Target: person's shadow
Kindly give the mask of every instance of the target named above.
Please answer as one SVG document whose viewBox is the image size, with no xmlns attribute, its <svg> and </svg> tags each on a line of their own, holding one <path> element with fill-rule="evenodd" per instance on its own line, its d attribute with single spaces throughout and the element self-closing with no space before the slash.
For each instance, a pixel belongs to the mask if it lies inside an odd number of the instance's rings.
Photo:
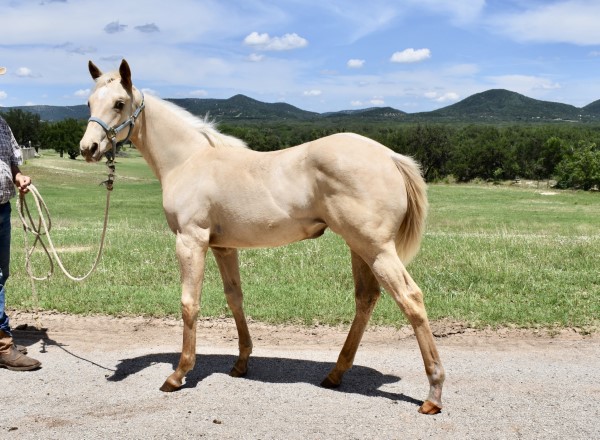
<svg viewBox="0 0 600 440">
<path fill-rule="evenodd" d="M 48 336 L 48 328 L 32 326 L 27 324 L 21 324 L 12 329 L 13 339 L 16 344 L 23 346 L 28 349 L 28 356 L 35 357 L 35 353 L 31 353 L 30 347 L 41 341 L 41 348 L 38 353 L 47 353 L 47 346 L 54 346 L 59 348 L 66 353 L 71 356 L 89 363 L 97 367 L 110 371 L 115 372 L 114 368 L 107 367 L 79 355 L 72 350 L 68 349 L 68 345 L 52 339 Z"/>
<path fill-rule="evenodd" d="M 174 370 L 179 362 L 179 353 L 161 353 L 144 355 L 120 360 L 116 369 L 101 365 L 68 349 L 66 345 L 50 338 L 47 333 L 47 329 L 23 325 L 13 329 L 14 340 L 21 345 L 30 346 L 38 342 L 42 343 L 41 353 L 45 353 L 48 346 L 56 346 L 71 356 L 113 373 L 106 380 L 113 382 L 119 382 L 155 364 L 165 363 L 171 365 Z M 251 356 L 247 375 L 243 379 L 276 384 L 303 383 L 318 385 L 331 369 L 335 363 L 298 359 Z M 355 364 L 344 376 L 341 386 L 335 391 L 375 397 L 382 397 L 395 401 L 402 401 L 421 406 L 423 401 L 403 394 L 385 391 L 380 389 L 383 385 L 398 382 L 401 378 L 394 375 L 385 375 L 374 369 Z M 195 368 L 187 374 L 183 388 L 195 388 L 199 382 L 213 374 L 228 374 L 237 359 L 234 355 L 201 354 L 197 356 Z"/>
</svg>

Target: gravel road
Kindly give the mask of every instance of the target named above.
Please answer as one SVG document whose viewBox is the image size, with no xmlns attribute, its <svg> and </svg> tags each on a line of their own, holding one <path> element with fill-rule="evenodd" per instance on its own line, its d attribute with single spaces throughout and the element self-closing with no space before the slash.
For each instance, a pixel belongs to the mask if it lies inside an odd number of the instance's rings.
<svg viewBox="0 0 600 440">
<path fill-rule="evenodd" d="M 48 313 L 37 315 L 14 312 L 10 314 L 17 341 L 27 346 L 31 355 L 44 363 L 36 372 L 11 372 L 0 368 L 0 385 L 6 399 L 0 424 L 0 438 L 23 439 L 305 439 L 600 439 L 600 337 L 597 332 L 589 337 L 569 329 L 555 334 L 519 330 L 476 331 L 443 322 L 433 325 L 447 375 L 442 414 L 423 417 L 417 410 L 428 389 L 416 341 L 409 329 L 373 328 L 367 331 L 353 367 L 338 390 L 328 390 L 318 386 L 336 359 L 348 328 L 270 326 L 250 322 L 255 347 L 247 378 L 235 379 L 226 375 L 235 360 L 237 345 L 234 323 L 228 319 L 199 320 L 198 360 L 183 389 L 174 393 L 161 393 L 158 388 L 177 363 L 182 330 L 179 321 L 135 318 L 79 317 Z"/>
</svg>

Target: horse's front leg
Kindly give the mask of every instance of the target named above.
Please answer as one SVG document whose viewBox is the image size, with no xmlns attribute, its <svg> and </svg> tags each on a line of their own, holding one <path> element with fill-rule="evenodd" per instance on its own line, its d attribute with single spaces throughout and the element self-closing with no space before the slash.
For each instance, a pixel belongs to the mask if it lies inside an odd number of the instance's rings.
<svg viewBox="0 0 600 440">
<path fill-rule="evenodd" d="M 205 261 L 208 245 L 209 233 L 205 230 L 195 230 L 192 234 L 177 233 L 176 251 L 180 267 L 182 290 L 181 302 L 182 306 L 183 330 L 183 341 L 182 350 L 178 367 L 165 381 L 160 390 L 166 392 L 174 391 L 180 388 L 186 374 L 194 367 L 196 358 L 196 327 L 201 295 L 202 284 L 204 275 Z"/>
<path fill-rule="evenodd" d="M 238 334 L 239 344 L 239 355 L 238 359 L 229 374 L 234 377 L 241 377 L 246 375 L 248 366 L 248 360 L 252 350 L 252 343 L 243 308 L 243 295 L 241 287 L 239 268 L 238 253 L 237 249 L 233 249 L 213 248 L 212 250 L 217 262 L 223 282 L 224 290 L 228 305 L 234 317 Z"/>
</svg>

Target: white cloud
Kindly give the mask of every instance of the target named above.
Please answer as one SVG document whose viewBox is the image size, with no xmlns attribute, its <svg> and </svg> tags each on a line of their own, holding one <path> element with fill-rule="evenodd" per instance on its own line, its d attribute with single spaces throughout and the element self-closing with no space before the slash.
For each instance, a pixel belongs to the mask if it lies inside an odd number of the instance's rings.
<svg viewBox="0 0 600 440">
<path fill-rule="evenodd" d="M 429 49 L 425 48 L 416 50 L 412 48 L 408 48 L 404 50 L 396 52 L 391 56 L 390 61 L 397 63 L 414 63 L 423 61 L 431 57 L 431 53 Z"/>
<path fill-rule="evenodd" d="M 199 90 L 194 90 L 189 93 L 191 95 L 189 96 L 200 97 L 204 97 L 208 95 L 207 91 L 206 90 L 198 89 Z"/>
<path fill-rule="evenodd" d="M 376 96 L 372 98 L 365 101 L 359 100 L 354 100 L 350 103 L 352 107 L 358 107 L 377 106 L 381 106 L 385 105 L 385 100 L 381 97 Z"/>
<path fill-rule="evenodd" d="M 534 91 L 561 89 L 561 84 L 554 82 L 547 78 L 534 76 L 522 75 L 504 75 L 502 76 L 492 76 L 487 78 L 493 83 L 495 88 L 501 88 L 521 93 L 526 93 Z"/>
<path fill-rule="evenodd" d="M 598 26 L 598 18 L 600 14 L 600 2 L 585 0 L 563 0 L 544 3 L 530 9 L 516 11 L 511 14 L 501 14 L 490 21 L 491 25 L 499 32 L 518 41 L 568 43 L 580 45 L 595 45 L 600 44 L 600 26 Z"/>
<path fill-rule="evenodd" d="M 87 98 L 90 94 L 90 89 L 81 89 L 74 92 L 74 96 L 80 98 Z"/>
<path fill-rule="evenodd" d="M 253 32 L 246 36 L 244 40 L 244 44 L 252 46 L 259 46 L 266 45 L 272 40 L 268 33 L 264 33 L 260 34 L 257 32 Z"/>
<path fill-rule="evenodd" d="M 264 60 L 264 55 L 260 54 L 253 53 L 249 55 L 247 59 L 251 62 L 260 62 Z"/>
<path fill-rule="evenodd" d="M 303 94 L 305 96 L 313 96 L 311 97 L 319 96 L 323 93 L 321 92 L 323 91 L 314 89 L 312 90 L 304 91 Z"/>
<path fill-rule="evenodd" d="M 365 62 L 365 60 L 361 59 L 349 59 L 347 63 L 347 67 L 350 68 L 356 69 L 361 68 L 364 66 Z"/>
<path fill-rule="evenodd" d="M 356 99 L 352 101 L 350 101 L 350 105 L 353 107 L 359 107 L 376 106 L 376 107 L 380 106 L 385 105 L 385 102 L 383 98 L 377 97 L 375 97 L 362 102 L 360 99 Z"/>
<path fill-rule="evenodd" d="M 6 99 L 8 97 L 7 93 L 1 90 L 0 91 L 0 99 Z"/>
<path fill-rule="evenodd" d="M 34 77 L 34 75 L 31 69 L 27 67 L 19 67 L 15 72 L 16 76 L 23 78 L 30 78 Z"/>
<path fill-rule="evenodd" d="M 442 103 L 450 101 L 457 101 L 460 97 L 458 93 L 454 92 L 448 92 L 441 94 L 437 92 L 433 91 L 434 92 L 427 92 L 423 95 L 427 98 L 433 100 L 437 102 Z"/>
<path fill-rule="evenodd" d="M 244 44 L 255 48 L 259 50 L 272 51 L 283 51 L 296 49 L 305 47 L 308 45 L 308 41 L 297 34 L 296 33 L 286 34 L 280 37 L 272 37 L 267 33 L 252 32 L 252 33 L 246 36 L 244 40 Z"/>
</svg>

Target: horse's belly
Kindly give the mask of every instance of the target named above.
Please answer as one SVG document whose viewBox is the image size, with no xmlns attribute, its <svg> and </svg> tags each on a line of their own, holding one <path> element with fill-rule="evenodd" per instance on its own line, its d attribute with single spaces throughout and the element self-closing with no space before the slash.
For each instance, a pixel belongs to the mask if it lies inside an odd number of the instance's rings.
<svg viewBox="0 0 600 440">
<path fill-rule="evenodd" d="M 323 234 L 327 226 L 322 220 L 311 220 L 308 221 L 266 222 L 262 224 L 217 224 L 211 228 L 210 241 L 210 246 L 220 247 L 243 248 L 258 248 L 282 246 L 294 242 L 311 238 L 316 238 Z"/>
</svg>

